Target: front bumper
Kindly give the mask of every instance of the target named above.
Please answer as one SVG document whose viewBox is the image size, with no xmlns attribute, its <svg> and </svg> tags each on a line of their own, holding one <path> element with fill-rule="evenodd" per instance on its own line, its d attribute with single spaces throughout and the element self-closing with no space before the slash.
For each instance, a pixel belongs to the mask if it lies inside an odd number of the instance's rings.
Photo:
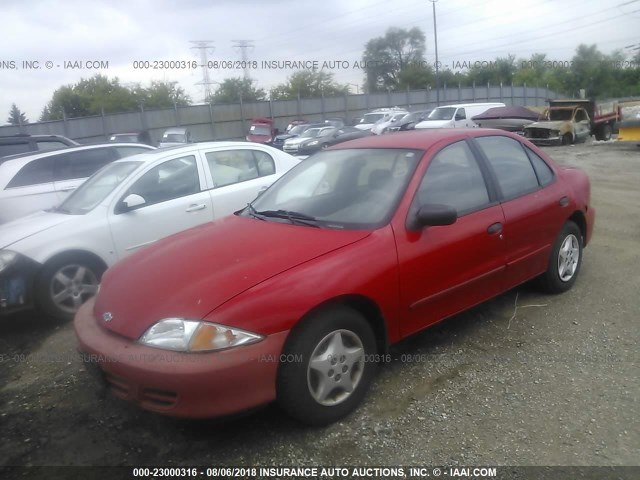
<svg viewBox="0 0 640 480">
<path fill-rule="evenodd" d="M 123 399 L 135 402 L 145 409 L 172 416 L 199 418 L 224 416 L 253 408 L 273 401 L 276 397 L 276 374 L 283 346 L 289 332 L 285 331 L 267 337 L 259 343 L 212 353 L 184 353 L 158 349 L 142 345 L 108 331 L 100 326 L 93 315 L 94 299 L 82 305 L 75 318 L 74 325 L 82 358 L 89 370 L 106 382 L 112 393 Z"/>
<path fill-rule="evenodd" d="M 13 264 L 0 273 L 0 317 L 12 314 L 19 311 L 35 307 L 35 285 L 38 271 L 42 265 L 26 257 L 19 255 Z"/>
</svg>

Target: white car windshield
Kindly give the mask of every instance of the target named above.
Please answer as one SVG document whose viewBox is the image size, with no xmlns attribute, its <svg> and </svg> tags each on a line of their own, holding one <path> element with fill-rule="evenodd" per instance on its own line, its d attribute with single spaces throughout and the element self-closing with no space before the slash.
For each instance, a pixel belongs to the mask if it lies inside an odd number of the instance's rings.
<svg viewBox="0 0 640 480">
<path fill-rule="evenodd" d="M 93 209 L 100 203 L 120 184 L 135 170 L 144 162 L 138 161 L 119 161 L 107 165 L 97 172 L 82 184 L 63 201 L 59 206 L 54 209 L 55 212 L 76 215 L 80 215 L 85 214 Z"/>
<path fill-rule="evenodd" d="M 456 108 L 452 107 L 438 107 L 431 112 L 428 117 L 428 120 L 451 120 L 455 114 Z"/>
<path fill-rule="evenodd" d="M 304 161 L 286 174 L 261 196 L 243 211 L 243 215 L 252 216 L 261 220 L 282 222 L 310 226 L 345 229 L 378 228 L 389 221 L 422 155 L 422 151 L 401 149 L 346 149 L 348 150 L 323 151 Z"/>
<path fill-rule="evenodd" d="M 372 124 L 384 118 L 387 114 L 383 113 L 368 113 L 367 115 L 366 113 L 360 123 L 365 124 Z"/>
</svg>

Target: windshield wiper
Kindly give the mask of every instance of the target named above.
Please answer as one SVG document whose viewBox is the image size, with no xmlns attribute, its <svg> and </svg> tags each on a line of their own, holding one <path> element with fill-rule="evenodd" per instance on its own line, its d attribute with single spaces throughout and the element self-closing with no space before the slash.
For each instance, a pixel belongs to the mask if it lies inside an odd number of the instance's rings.
<svg viewBox="0 0 640 480">
<path fill-rule="evenodd" d="M 298 212 L 279 209 L 280 210 L 272 210 L 260 211 L 254 212 L 258 215 L 265 217 L 278 218 L 282 218 L 287 219 L 293 224 L 298 224 L 310 226 L 317 227 L 319 228 L 318 221 L 315 217 Z"/>
<path fill-rule="evenodd" d="M 48 211 L 46 212 L 61 213 L 66 214 L 70 214 L 72 213 L 68 210 L 59 206 L 55 206 L 51 208 L 45 211 Z"/>
<path fill-rule="evenodd" d="M 264 217 L 258 212 L 256 210 L 253 206 L 251 202 L 247 204 L 249 215 L 257 219 L 264 221 L 266 221 Z"/>
</svg>

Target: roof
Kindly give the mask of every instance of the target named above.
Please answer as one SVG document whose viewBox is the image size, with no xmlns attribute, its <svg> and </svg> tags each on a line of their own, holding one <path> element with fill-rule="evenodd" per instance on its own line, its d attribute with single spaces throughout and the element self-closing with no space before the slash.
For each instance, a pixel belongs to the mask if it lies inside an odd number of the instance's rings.
<svg viewBox="0 0 640 480">
<path fill-rule="evenodd" d="M 494 129 L 472 128 L 467 129 L 445 128 L 440 129 L 426 129 L 401 132 L 397 132 L 387 135 L 381 135 L 366 137 L 341 143 L 330 149 L 365 148 L 398 148 L 426 150 L 432 146 L 444 140 L 451 141 L 461 140 L 465 138 L 492 135 L 497 135 L 508 136 L 514 138 L 518 138 L 516 134 Z"/>
<path fill-rule="evenodd" d="M 505 118 L 526 119 L 530 119 L 534 121 L 538 120 L 539 114 L 521 106 L 510 106 L 506 107 L 494 107 L 478 115 L 473 116 L 472 119 L 475 120 L 500 119 Z"/>
</svg>

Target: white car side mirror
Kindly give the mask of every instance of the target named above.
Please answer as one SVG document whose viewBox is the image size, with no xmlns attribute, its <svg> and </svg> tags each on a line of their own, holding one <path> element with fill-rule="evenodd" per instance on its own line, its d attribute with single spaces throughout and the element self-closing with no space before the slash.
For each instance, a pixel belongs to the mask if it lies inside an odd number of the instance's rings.
<svg viewBox="0 0 640 480">
<path fill-rule="evenodd" d="M 123 204 L 129 209 L 142 205 L 146 203 L 146 200 L 141 196 L 137 194 L 129 194 L 128 196 L 123 199 Z"/>
</svg>

